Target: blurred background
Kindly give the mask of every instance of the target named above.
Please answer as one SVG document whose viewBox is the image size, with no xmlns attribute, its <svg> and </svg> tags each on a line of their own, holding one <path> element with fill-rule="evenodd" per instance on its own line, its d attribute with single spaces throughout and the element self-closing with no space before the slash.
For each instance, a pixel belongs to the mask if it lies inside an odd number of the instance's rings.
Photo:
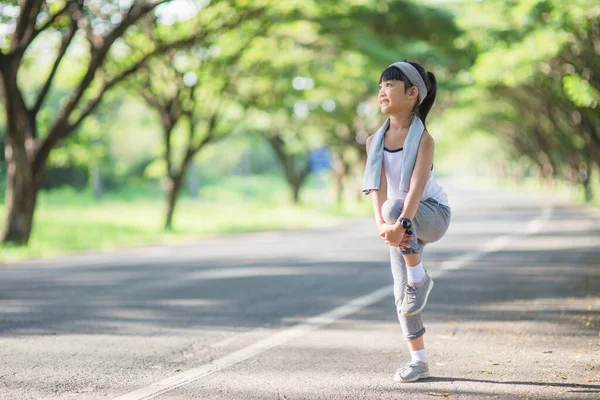
<svg viewBox="0 0 600 400">
<path fill-rule="evenodd" d="M 366 139 L 384 121 L 376 101 L 379 74 L 391 63 L 405 59 L 419 63 L 438 77 L 438 98 L 428 119 L 428 129 L 436 140 L 435 169 L 446 184 L 471 188 L 508 187 L 566 193 L 575 201 L 597 204 L 600 179 L 600 3 L 592 0 L 453 1 L 337 0 L 272 0 L 72 1 L 13 0 L 0 2 L 0 78 L 1 82 L 0 147 L 1 232 L 0 261 L 77 251 L 170 241 L 213 234 L 326 225 L 347 217 L 371 215 L 370 198 L 360 194 Z"/>
</svg>

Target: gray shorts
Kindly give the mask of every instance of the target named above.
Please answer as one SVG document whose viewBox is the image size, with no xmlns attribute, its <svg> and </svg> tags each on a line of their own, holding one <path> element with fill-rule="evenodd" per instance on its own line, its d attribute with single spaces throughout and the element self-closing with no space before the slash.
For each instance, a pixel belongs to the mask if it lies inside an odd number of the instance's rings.
<svg viewBox="0 0 600 400">
<path fill-rule="evenodd" d="M 410 248 L 399 250 L 403 254 L 417 254 L 422 252 L 422 248 L 427 244 L 435 242 L 442 238 L 448 229 L 451 217 L 451 212 L 449 207 L 440 203 L 432 198 L 421 201 L 416 214 L 412 221 L 413 225 L 411 229 L 413 233 L 413 239 L 409 242 Z M 404 201 L 399 199 L 389 199 L 382 205 L 382 216 L 387 224 L 394 224 L 399 217 L 403 209 Z"/>
</svg>

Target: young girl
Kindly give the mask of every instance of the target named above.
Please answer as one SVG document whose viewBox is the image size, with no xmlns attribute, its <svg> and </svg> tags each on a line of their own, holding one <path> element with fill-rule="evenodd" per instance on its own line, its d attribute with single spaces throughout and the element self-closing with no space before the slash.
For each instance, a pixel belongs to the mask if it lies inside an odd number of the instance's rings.
<svg viewBox="0 0 600 400">
<path fill-rule="evenodd" d="M 391 266 L 394 284 L 393 289 L 397 311 L 403 333 L 407 340 L 412 358 L 404 367 L 397 370 L 394 380 L 402 382 L 410 382 L 429 377 L 429 370 L 423 341 L 424 329 L 421 313 L 434 283 L 423 267 L 421 254 L 425 245 L 439 240 L 448 229 L 451 214 L 446 194 L 433 175 L 434 140 L 425 129 L 425 120 L 435 100 L 437 88 L 435 76 L 431 72 L 427 72 L 418 64 L 411 62 L 396 62 L 386 69 L 380 77 L 378 97 L 382 113 L 390 116 L 376 134 L 369 136 L 366 144 L 368 155 L 362 192 L 368 194 L 373 192 L 372 199 L 377 228 L 383 241 L 390 246 Z"/>
</svg>

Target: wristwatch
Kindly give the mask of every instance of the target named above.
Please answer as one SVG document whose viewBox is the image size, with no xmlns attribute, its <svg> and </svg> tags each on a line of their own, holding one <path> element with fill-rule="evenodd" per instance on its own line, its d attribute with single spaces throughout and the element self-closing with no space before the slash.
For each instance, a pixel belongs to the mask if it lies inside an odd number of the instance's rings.
<svg viewBox="0 0 600 400">
<path fill-rule="evenodd" d="M 412 232 L 410 228 L 412 227 L 412 222 L 410 219 L 406 218 L 401 218 L 398 220 L 402 226 L 405 230 L 405 233 L 408 235 L 412 235 Z"/>
<path fill-rule="evenodd" d="M 406 218 L 401 218 L 398 220 L 404 229 L 407 230 L 411 228 L 412 226 L 412 222 L 410 219 Z"/>
</svg>

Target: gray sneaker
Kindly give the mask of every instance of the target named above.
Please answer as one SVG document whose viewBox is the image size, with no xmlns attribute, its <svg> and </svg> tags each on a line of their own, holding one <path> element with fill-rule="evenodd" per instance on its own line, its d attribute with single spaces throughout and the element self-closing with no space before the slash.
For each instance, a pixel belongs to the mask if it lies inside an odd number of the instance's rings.
<svg viewBox="0 0 600 400">
<path fill-rule="evenodd" d="M 401 306 L 401 314 L 405 316 L 412 316 L 422 311 L 426 304 L 429 295 L 433 287 L 434 282 L 425 271 L 425 276 L 423 279 L 423 283 L 421 286 L 415 287 L 406 284 L 404 290 L 404 297 Z"/>
<path fill-rule="evenodd" d="M 428 364 L 418 361 L 411 361 L 401 368 L 397 370 L 394 377 L 394 381 L 406 383 L 407 382 L 413 382 L 417 380 L 430 377 L 428 368 Z"/>
</svg>

